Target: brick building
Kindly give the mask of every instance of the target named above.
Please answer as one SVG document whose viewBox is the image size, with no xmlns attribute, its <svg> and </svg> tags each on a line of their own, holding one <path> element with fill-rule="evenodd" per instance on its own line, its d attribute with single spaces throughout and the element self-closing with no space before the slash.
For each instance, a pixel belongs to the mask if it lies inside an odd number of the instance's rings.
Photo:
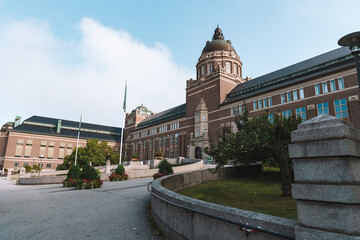
<svg viewBox="0 0 360 240">
<path fill-rule="evenodd" d="M 63 120 L 38 116 L 33 116 L 23 121 L 21 125 L 19 116 L 14 123 L 10 122 L 3 125 L 0 136 L 0 169 L 8 168 L 18 169 L 26 165 L 31 166 L 40 164 L 44 170 L 54 170 L 60 164 L 62 164 L 65 156 L 71 154 L 76 147 L 79 126 L 79 122 L 73 121 Z M 79 142 L 79 146 L 86 146 L 87 139 L 92 139 L 105 140 L 115 151 L 119 151 L 121 131 L 121 128 L 112 127 L 86 123 L 82 123 Z"/>
<path fill-rule="evenodd" d="M 354 58 L 348 48 L 343 47 L 253 79 L 242 78 L 242 63 L 230 40 L 225 40 L 220 28 L 216 28 L 212 40 L 207 42 L 196 65 L 197 76 L 196 80 L 191 79 L 186 82 L 186 103 L 153 115 L 146 107 L 140 106 L 126 116 L 126 122 L 124 131 L 125 147 L 125 157 L 130 158 L 136 152 L 141 160 L 152 159 L 156 151 L 161 150 L 165 157 L 174 157 L 181 156 L 195 158 L 206 158 L 201 150 L 212 142 L 216 142 L 223 133 L 224 127 L 229 127 L 236 132 L 235 116 L 242 113 L 243 102 L 249 107 L 250 117 L 269 109 L 271 121 L 272 115 L 280 112 L 283 116 L 296 115 L 301 116 L 304 120 L 312 118 L 320 114 L 329 114 L 353 123 L 355 127 L 360 128 L 360 114 L 359 93 Z"/>
</svg>

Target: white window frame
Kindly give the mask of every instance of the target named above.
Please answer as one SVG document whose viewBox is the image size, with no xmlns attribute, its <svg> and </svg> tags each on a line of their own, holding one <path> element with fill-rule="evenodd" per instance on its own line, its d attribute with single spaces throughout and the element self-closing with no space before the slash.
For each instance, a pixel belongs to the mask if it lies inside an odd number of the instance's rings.
<svg viewBox="0 0 360 240">
<path fill-rule="evenodd" d="M 329 92 L 328 89 L 327 82 L 323 82 L 322 84 L 322 88 L 323 92 L 322 90 L 323 93 L 328 93 Z"/>
</svg>

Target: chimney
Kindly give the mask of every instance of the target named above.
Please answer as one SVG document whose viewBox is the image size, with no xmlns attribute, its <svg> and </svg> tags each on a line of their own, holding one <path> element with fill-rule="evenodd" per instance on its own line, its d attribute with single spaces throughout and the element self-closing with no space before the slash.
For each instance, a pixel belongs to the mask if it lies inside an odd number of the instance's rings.
<svg viewBox="0 0 360 240">
<path fill-rule="evenodd" d="M 60 134 L 61 129 L 61 125 L 62 121 L 60 120 L 58 120 L 57 128 L 56 133 L 59 134 Z"/>
</svg>

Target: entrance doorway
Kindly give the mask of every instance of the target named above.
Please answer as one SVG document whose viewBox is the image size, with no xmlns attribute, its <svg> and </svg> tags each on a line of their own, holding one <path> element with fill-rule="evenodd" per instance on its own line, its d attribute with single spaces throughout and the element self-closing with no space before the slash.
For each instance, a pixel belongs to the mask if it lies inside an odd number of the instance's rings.
<svg viewBox="0 0 360 240">
<path fill-rule="evenodd" d="M 195 150 L 195 159 L 202 159 L 202 151 L 200 147 L 196 147 Z"/>
</svg>

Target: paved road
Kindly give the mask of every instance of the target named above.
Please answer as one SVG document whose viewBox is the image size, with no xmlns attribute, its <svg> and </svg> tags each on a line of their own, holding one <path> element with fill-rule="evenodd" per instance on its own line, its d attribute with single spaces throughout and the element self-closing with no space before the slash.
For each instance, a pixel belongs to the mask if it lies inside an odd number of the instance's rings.
<svg viewBox="0 0 360 240">
<path fill-rule="evenodd" d="M 36 240 L 46 239 L 160 239 L 154 235 L 153 229 L 148 226 L 147 211 L 147 206 L 150 200 L 150 196 L 145 186 L 153 179 L 138 179 L 120 182 L 105 182 L 101 189 L 89 190 L 74 190 L 71 188 L 64 188 L 60 185 L 23 186 L 11 184 L 0 177 L 0 239 L 38 239 Z"/>
</svg>

